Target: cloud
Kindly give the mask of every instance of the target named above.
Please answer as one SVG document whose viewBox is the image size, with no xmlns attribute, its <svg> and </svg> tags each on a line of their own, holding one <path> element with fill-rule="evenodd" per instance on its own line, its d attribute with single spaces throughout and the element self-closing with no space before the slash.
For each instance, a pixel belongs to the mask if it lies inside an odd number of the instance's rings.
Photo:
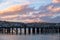
<svg viewBox="0 0 60 40">
<path fill-rule="evenodd" d="M 2 0 L 2 2 L 0 2 L 0 8 L 1 6 L 0 10 L 2 10 L 13 5 L 15 5 L 20 4 L 20 5 L 29 3 L 29 7 L 34 7 L 36 9 L 40 9 L 38 8 L 44 4 L 45 5 L 50 3 L 51 2 L 47 2 L 47 3 L 45 2 L 50 0 Z"/>
<path fill-rule="evenodd" d="M 33 22 L 35 20 L 37 23 L 37 20 L 40 21 L 42 20 L 38 20 L 38 19 L 37 15 L 33 15 L 33 13 L 36 13 L 34 12 L 39 13 L 35 11 L 37 10 L 32 9 L 34 8 L 29 8 L 27 4 L 25 5 L 15 5 L 1 11 L 0 12 L 0 17 L 1 19 L 0 20 L 8 20 L 12 21 L 10 20 L 14 21 L 13 20 L 17 21 L 21 21 L 21 20 L 25 22 Z"/>
<path fill-rule="evenodd" d="M 43 17 L 39 18 L 46 22 L 52 22 L 59 23 L 60 21 L 59 22 L 60 18 L 59 20 L 60 16 L 60 5 L 59 7 L 60 4 L 58 3 L 51 3 L 51 4 L 44 6 L 43 6 L 38 10 L 40 10 L 40 14 L 44 14 L 46 16 L 41 16 Z"/>
<path fill-rule="evenodd" d="M 53 12 L 59 12 L 60 11 L 60 7 L 48 6 L 48 8 L 47 9 Z"/>
<path fill-rule="evenodd" d="M 38 20 L 32 19 L 34 20 L 27 19 L 22 21 L 26 22 L 30 22 L 28 23 L 37 22 L 42 22 L 42 20 Z"/>
<path fill-rule="evenodd" d="M 12 20 L 20 22 L 22 21 L 23 22 L 36 22 L 43 21 L 39 18 L 46 15 L 43 14 L 39 15 L 38 13 L 40 12 L 38 11 L 33 8 L 29 8 L 28 5 L 15 5 L 13 6 L 12 6 L 0 12 L 0 19 L 1 17 L 0 21 L 1 20 L 14 21 Z M 38 15 L 33 15 L 36 13 Z"/>
<path fill-rule="evenodd" d="M 0 18 L 7 19 L 17 17 L 19 15 L 8 15 L 10 16 L 4 16 Z"/>
<path fill-rule="evenodd" d="M 26 0 L 2 0 L 2 2 L 0 4 L 0 10 L 3 10 L 13 5 L 17 5 L 17 4 L 21 5 L 25 4 L 29 4 L 30 2 Z"/>
<path fill-rule="evenodd" d="M 43 12 L 43 10 L 41 11 L 40 12 L 41 8 L 40 10 L 36 10 L 33 8 L 29 8 L 27 4 L 25 5 L 15 5 L 8 8 L 0 12 L 0 19 L 1 17 L 0 21 L 1 20 L 14 21 L 12 20 L 20 22 L 22 21 L 23 22 L 39 22 L 46 21 L 47 18 L 48 19 L 47 17 L 51 18 L 54 14 L 47 12 Z M 45 11 L 48 9 L 50 11 L 53 9 L 48 7 L 50 6 L 46 7 Z M 44 19 L 45 17 L 46 19 Z"/>
<path fill-rule="evenodd" d="M 57 20 L 60 20 L 60 19 L 57 18 L 60 18 L 60 6 L 57 6 L 60 5 L 59 2 L 58 5 L 56 5 L 57 3 L 52 3 L 48 5 L 40 7 L 40 9 L 36 10 L 35 11 L 34 7 L 29 7 L 29 3 L 25 4 L 20 5 L 22 4 L 11 5 L 10 7 L 9 7 L 3 10 L 0 10 L 0 20 L 12 21 L 25 22 L 60 22 Z M 56 18 L 56 19 L 55 20 L 55 18 Z"/>
<path fill-rule="evenodd" d="M 12 13 L 20 11 L 23 9 L 24 9 L 24 6 L 25 8 L 28 4 L 23 5 L 25 4 L 21 5 L 16 5 L 10 6 L 10 7 L 3 10 L 0 10 L 0 15 L 7 14 L 12 14 L 10 13 L 14 14 Z"/>
<path fill-rule="evenodd" d="M 60 0 L 53 0 L 52 3 L 60 3 Z"/>
</svg>

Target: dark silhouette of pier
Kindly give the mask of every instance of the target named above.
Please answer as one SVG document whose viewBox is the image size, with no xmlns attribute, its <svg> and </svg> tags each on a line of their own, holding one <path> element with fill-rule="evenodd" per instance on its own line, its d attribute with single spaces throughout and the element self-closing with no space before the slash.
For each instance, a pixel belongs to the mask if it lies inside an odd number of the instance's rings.
<svg viewBox="0 0 60 40">
<path fill-rule="evenodd" d="M 5 34 L 3 33 L 10 34 L 11 33 L 12 34 L 16 33 L 14 34 L 20 34 L 21 36 L 22 32 L 23 31 L 23 32 L 25 35 L 28 34 L 36 34 L 49 33 L 60 33 L 60 27 L 58 26 L 50 26 L 46 27 L 48 26 L 38 27 L 34 27 L 22 26 L 17 27 L 11 26 L 13 27 L 0 27 L 0 33 Z M 28 29 L 28 30 L 27 31 L 27 29 Z M 31 31 L 31 29 L 32 29 L 32 30 Z M 15 32 L 14 33 L 14 31 L 15 31 Z M 27 34 L 27 32 L 28 32 L 28 33 Z M 23 30 L 22 30 L 22 29 L 23 29 Z"/>
<path fill-rule="evenodd" d="M 60 33 L 60 23 L 25 23 L 13 22 L 0 21 L 0 33 L 5 34 L 21 34 L 19 35 L 24 34 L 26 35 L 27 34 L 37 34 L 50 33 Z"/>
</svg>

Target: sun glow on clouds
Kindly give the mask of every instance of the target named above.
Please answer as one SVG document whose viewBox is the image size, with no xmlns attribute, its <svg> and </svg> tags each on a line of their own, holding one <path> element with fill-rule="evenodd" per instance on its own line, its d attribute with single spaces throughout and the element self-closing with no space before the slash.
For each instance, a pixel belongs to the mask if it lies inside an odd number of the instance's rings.
<svg viewBox="0 0 60 40">
<path fill-rule="evenodd" d="M 13 5 L 3 10 L 0 10 L 0 15 L 7 14 L 11 14 L 11 13 L 14 14 L 16 12 L 20 11 L 25 8 L 28 4 L 24 4 L 22 5 L 16 4 L 18 5 Z M 10 12 L 10 13 L 9 13 L 9 12 Z"/>
<path fill-rule="evenodd" d="M 2 2 L 0 4 L 0 10 L 3 10 L 13 5 L 17 5 L 17 4 L 21 5 L 31 3 L 26 0 L 2 0 Z"/>
<path fill-rule="evenodd" d="M 19 15 L 13 15 L 9 16 L 6 16 L 0 17 L 4 19 L 16 17 Z"/>
<path fill-rule="evenodd" d="M 60 11 L 60 7 L 57 7 L 49 6 L 48 9 L 53 12 L 57 12 Z"/>
<path fill-rule="evenodd" d="M 24 5 L 14 5 L 10 7 L 0 11 L 3 12 L 13 12 L 17 10 L 18 11 L 23 9 L 24 7 Z"/>
<path fill-rule="evenodd" d="M 49 1 L 48 0 L 44 1 L 44 0 L 7 0 L 7 1 L 3 0 L 3 2 L 0 3 L 0 20 L 6 20 L 6 21 L 15 21 L 15 22 L 18 21 L 18 22 L 43 22 L 43 21 L 46 21 L 46 22 L 49 21 L 49 22 L 52 22 L 50 21 L 51 20 L 57 17 L 57 16 L 60 16 L 59 14 L 60 12 L 59 11 L 60 11 L 60 7 L 56 7 L 54 6 L 55 4 L 60 2 L 60 0 L 52 0 L 51 4 L 52 3 L 52 5 L 51 5 L 48 3 Z M 45 3 L 47 4 L 45 5 Z M 43 3 L 44 5 L 42 5 Z M 36 7 L 37 9 L 35 9 Z M 47 3 L 46 2 L 47 1 Z M 54 4 L 54 5 L 53 4 Z M 42 7 L 41 6 L 42 6 Z M 37 7 L 38 7 L 38 8 Z M 41 8 L 40 8 L 41 7 Z"/>
<path fill-rule="evenodd" d="M 54 0 L 51 2 L 56 3 L 60 3 L 60 0 Z"/>
</svg>

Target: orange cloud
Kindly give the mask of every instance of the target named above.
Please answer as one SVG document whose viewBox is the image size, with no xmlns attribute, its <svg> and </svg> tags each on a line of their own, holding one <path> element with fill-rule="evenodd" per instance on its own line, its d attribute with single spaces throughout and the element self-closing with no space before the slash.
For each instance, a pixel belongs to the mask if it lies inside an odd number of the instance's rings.
<svg viewBox="0 0 60 40">
<path fill-rule="evenodd" d="M 42 22 L 42 20 L 36 20 L 32 19 L 32 20 L 27 19 L 22 21 L 26 22 L 30 22 L 28 23 L 37 22 Z"/>
<path fill-rule="evenodd" d="M 25 5 L 16 5 L 10 6 L 10 7 L 0 11 L 0 15 L 4 15 L 2 16 L 0 16 L 1 19 L 9 21 L 15 21 L 22 22 L 20 21 L 25 22 L 30 22 L 28 23 L 33 22 L 42 22 L 43 20 L 39 18 L 46 17 L 48 17 L 46 16 L 50 17 L 54 15 L 52 14 L 47 13 L 49 14 L 45 14 L 45 12 L 43 13 L 44 12 L 40 13 L 40 9 L 39 11 L 36 11 L 32 8 L 28 8 L 26 3 L 26 5 Z M 54 8 L 50 6 L 49 5 L 48 9 L 53 11 L 54 10 L 55 12 L 55 8 Z M 58 9 L 57 8 L 57 10 L 58 10 Z M 22 14 L 21 15 L 21 13 L 22 13 Z M 10 14 L 11 14 L 11 15 L 10 16 Z M 35 15 L 34 16 L 34 14 L 35 14 Z"/>
<path fill-rule="evenodd" d="M 60 0 L 54 0 L 51 2 L 56 3 L 60 3 Z"/>
<path fill-rule="evenodd" d="M 46 14 L 44 13 L 37 16 L 42 17 L 49 16 L 53 16 L 53 14 Z"/>
<path fill-rule="evenodd" d="M 3 10 L 0 10 L 0 14 L 10 13 L 8 12 L 12 13 L 11 12 L 13 13 L 14 12 L 20 11 L 25 8 L 26 5 L 27 7 L 27 4 L 23 5 L 16 5 L 10 6 L 10 7 Z"/>
<path fill-rule="evenodd" d="M 57 12 L 60 11 L 60 7 L 58 7 L 48 6 L 48 8 L 47 9 L 53 12 Z"/>
<path fill-rule="evenodd" d="M 16 17 L 19 15 L 11 15 L 9 16 L 4 16 L 0 18 L 6 19 Z"/>
<path fill-rule="evenodd" d="M 43 20 L 31 20 L 27 19 L 25 20 L 14 20 L 16 21 L 12 20 L 7 20 L 5 21 L 17 22 L 23 22 L 28 23 L 39 22 L 43 22 Z"/>
</svg>

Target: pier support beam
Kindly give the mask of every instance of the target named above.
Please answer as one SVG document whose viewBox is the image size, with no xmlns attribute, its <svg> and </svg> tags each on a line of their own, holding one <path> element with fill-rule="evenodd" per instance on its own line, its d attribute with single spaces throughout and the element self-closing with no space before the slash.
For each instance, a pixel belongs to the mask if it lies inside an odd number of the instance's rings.
<svg viewBox="0 0 60 40">
<path fill-rule="evenodd" d="M 7 28 L 7 34 L 10 33 L 10 28 Z"/>
<path fill-rule="evenodd" d="M 28 28 L 28 34 L 31 34 L 31 28 Z"/>
<path fill-rule="evenodd" d="M 20 36 L 22 33 L 22 28 L 20 28 Z"/>
<path fill-rule="evenodd" d="M 24 28 L 24 34 L 26 34 L 26 28 Z"/>
<path fill-rule="evenodd" d="M 16 28 L 16 34 L 18 34 L 18 28 Z"/>
<path fill-rule="evenodd" d="M 32 33 L 35 34 L 35 28 L 32 28 Z"/>
<path fill-rule="evenodd" d="M 59 34 L 60 32 L 60 27 L 59 29 Z"/>
<path fill-rule="evenodd" d="M 39 28 L 37 28 L 37 34 L 39 34 Z"/>
<path fill-rule="evenodd" d="M 58 32 L 57 28 L 53 28 L 55 29 L 55 33 L 59 33 Z"/>
<path fill-rule="evenodd" d="M 1 29 L 3 35 L 3 28 L 1 28 L 2 30 Z"/>
<path fill-rule="evenodd" d="M 41 33 L 41 28 L 39 28 L 39 33 Z"/>
<path fill-rule="evenodd" d="M 43 33 L 43 28 L 41 28 L 41 33 Z"/>
<path fill-rule="evenodd" d="M 12 29 L 12 35 L 13 33 L 13 27 Z"/>
<path fill-rule="evenodd" d="M 57 30 L 57 33 L 59 33 L 59 27 Z"/>
</svg>

